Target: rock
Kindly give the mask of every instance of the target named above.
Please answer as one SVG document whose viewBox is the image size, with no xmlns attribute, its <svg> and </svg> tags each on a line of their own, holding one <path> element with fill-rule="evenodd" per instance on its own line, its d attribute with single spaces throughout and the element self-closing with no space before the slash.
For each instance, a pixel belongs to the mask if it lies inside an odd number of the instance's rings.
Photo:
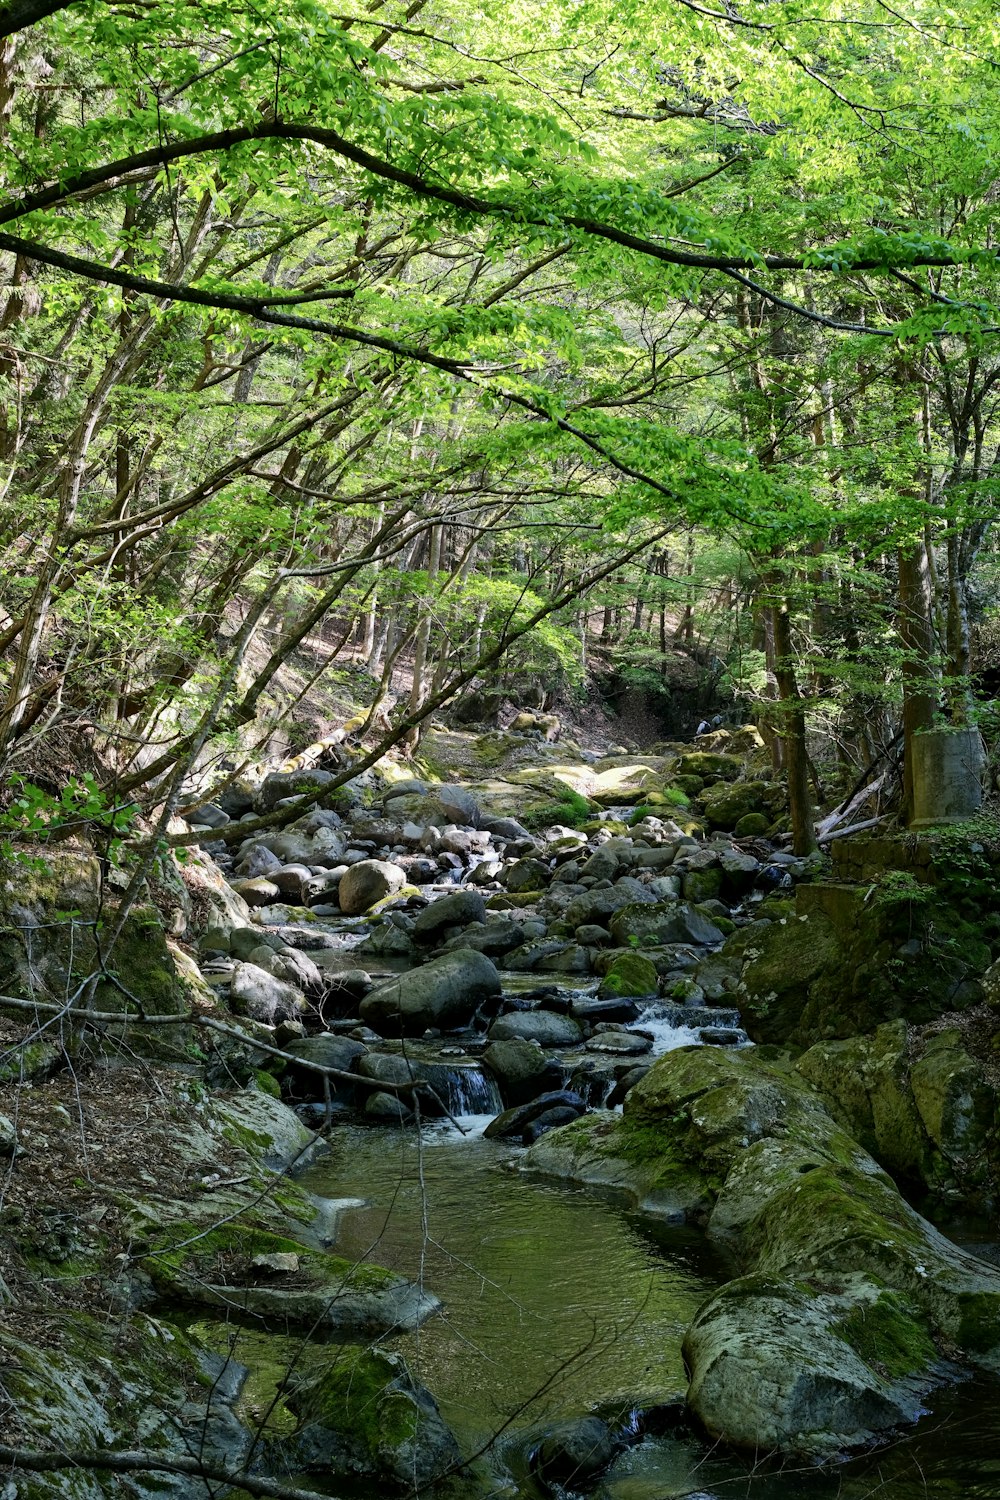
<svg viewBox="0 0 1000 1500">
<path fill-rule="evenodd" d="M 324 1067 L 346 1072 L 354 1071 L 358 1059 L 364 1057 L 368 1050 L 364 1044 L 345 1036 L 325 1032 L 286 1043 L 285 1049 L 292 1057 Z M 307 1088 L 310 1097 L 323 1098 L 323 1076 L 308 1069 L 296 1069 L 293 1064 L 293 1070 L 302 1086 Z M 338 1087 L 334 1080 L 332 1088 Z"/>
<path fill-rule="evenodd" d="M 600 998 L 593 996 L 580 996 L 573 999 L 570 1006 L 570 1014 L 583 1024 L 591 1024 L 607 1022 L 629 1023 L 637 1020 L 639 1016 L 639 1008 L 634 999 L 628 997 L 614 998 Z"/>
<path fill-rule="evenodd" d="M 488 1035 L 491 1042 L 507 1041 L 512 1039 L 535 1040 L 543 1047 L 569 1047 L 577 1045 L 583 1040 L 583 1034 L 580 1025 L 570 1017 L 543 1010 L 508 1013 L 494 1021 L 489 1029 Z"/>
<path fill-rule="evenodd" d="M 651 1051 L 653 1043 L 651 1039 L 638 1033 L 615 1029 L 607 1031 L 601 1031 L 585 1044 L 587 1051 L 618 1056 L 639 1056 Z"/>
<path fill-rule="evenodd" d="M 180 1305 L 218 1309 L 226 1316 L 243 1315 L 282 1331 L 289 1327 L 362 1338 L 417 1326 L 441 1306 L 437 1299 L 392 1272 L 367 1263 L 355 1265 L 351 1261 L 235 1219 L 209 1227 L 193 1240 L 188 1225 L 176 1224 L 155 1243 L 140 1264 L 159 1294 Z M 300 1261 L 294 1287 L 251 1284 L 248 1254 L 295 1254 Z"/>
<path fill-rule="evenodd" d="M 281 893 L 276 885 L 264 877 L 259 877 L 251 879 L 240 880 L 235 883 L 234 888 L 236 894 L 252 908 L 265 907 L 279 902 L 281 898 Z"/>
<path fill-rule="evenodd" d="M 364 859 L 350 867 L 341 879 L 338 890 L 338 897 L 341 909 L 346 915 L 359 915 L 369 910 L 373 905 L 401 889 L 406 882 L 406 872 L 397 865 L 381 860 Z"/>
<path fill-rule="evenodd" d="M 746 815 L 753 813 L 768 815 L 771 822 L 784 804 L 784 791 L 777 783 L 749 781 L 732 784 L 720 781 L 702 794 L 701 804 L 710 827 L 732 831 Z"/>
<path fill-rule="evenodd" d="M 18 1153 L 17 1131 L 13 1122 L 5 1115 L 0 1115 L 0 1155 L 10 1157 Z"/>
<path fill-rule="evenodd" d="M 677 771 L 682 776 L 696 776 L 705 781 L 734 781 L 742 772 L 744 768 L 743 762 L 738 756 L 706 750 L 701 750 L 681 756 L 677 762 Z"/>
<path fill-rule="evenodd" d="M 294 1274 L 299 1270 L 300 1260 L 298 1254 L 291 1252 L 273 1252 L 254 1255 L 250 1262 L 252 1270 L 270 1275 L 283 1275 Z"/>
<path fill-rule="evenodd" d="M 433 799 L 448 821 L 475 828 L 479 825 L 479 806 L 474 796 L 463 787 L 452 784 L 441 784 L 433 788 Z"/>
<path fill-rule="evenodd" d="M 736 823 L 733 830 L 738 838 L 760 837 L 766 835 L 770 826 L 770 820 L 766 814 L 755 812 L 745 813 Z"/>
<path fill-rule="evenodd" d="M 230 993 L 234 1009 L 240 1014 L 269 1025 L 274 1025 L 283 1020 L 294 1020 L 305 1008 L 305 998 L 300 990 L 253 964 L 237 962 L 234 967 L 230 985 Z"/>
<path fill-rule="evenodd" d="M 299 905 L 305 904 L 311 893 L 311 886 L 314 879 L 312 871 L 308 866 L 301 864 L 282 865 L 269 875 L 268 879 L 277 886 L 283 897 Z"/>
<path fill-rule="evenodd" d="M 581 944 L 588 947 L 605 946 L 611 944 L 611 934 L 607 928 L 591 923 L 584 923 L 577 927 L 575 934 L 577 941 Z"/>
<path fill-rule="evenodd" d="M 503 882 L 507 889 L 515 894 L 530 891 L 539 891 L 548 885 L 551 873 L 546 865 L 536 858 L 525 858 L 516 861 L 503 872 Z"/>
<path fill-rule="evenodd" d="M 482 1055 L 483 1063 L 497 1079 L 504 1104 L 508 1107 L 527 1103 L 542 1094 L 559 1088 L 563 1080 L 562 1069 L 559 1064 L 547 1058 L 539 1044 L 522 1038 L 513 1038 L 491 1042 Z"/>
<path fill-rule="evenodd" d="M 270 849 L 261 844 L 254 844 L 239 861 L 236 867 L 241 877 L 251 880 L 261 877 L 267 877 L 281 868 L 283 863 Z"/>
<path fill-rule="evenodd" d="M 527 1103 L 505 1110 L 487 1125 L 483 1135 L 490 1139 L 521 1139 L 530 1125 L 547 1112 L 556 1109 L 570 1110 L 572 1119 L 583 1114 L 587 1106 L 581 1096 L 569 1090 L 559 1090 L 543 1094 Z"/>
<path fill-rule="evenodd" d="M 382 1091 L 370 1092 L 365 1102 L 364 1112 L 369 1118 L 392 1123 L 405 1123 L 414 1119 L 413 1111 L 397 1095 Z"/>
<path fill-rule="evenodd" d="M 655 995 L 658 991 L 658 975 L 654 964 L 639 953 L 628 953 L 617 956 L 605 974 L 598 989 L 598 995 L 601 1000 L 623 997 Z"/>
<path fill-rule="evenodd" d="M 688 1400 L 711 1432 L 749 1447 L 811 1453 L 864 1441 L 914 1412 L 938 1371 L 936 1338 L 957 1345 L 969 1359 L 993 1369 L 1000 1358 L 1000 1271 L 949 1243 L 905 1202 L 886 1172 L 836 1124 L 819 1096 L 792 1073 L 771 1066 L 753 1052 L 691 1047 L 668 1053 L 628 1092 L 622 1117 L 595 1114 L 553 1133 L 528 1151 L 528 1166 L 581 1181 L 619 1185 L 650 1210 L 706 1218 L 708 1237 L 723 1244 L 744 1275 L 701 1307 L 684 1350 L 693 1380 Z M 799 1386 L 788 1375 L 802 1370 Z"/>
<path fill-rule="evenodd" d="M 266 966 L 274 976 L 301 989 L 305 994 L 314 999 L 320 998 L 326 993 L 328 982 L 316 963 L 306 954 L 297 949 L 289 947 L 274 953 Z"/>
<path fill-rule="evenodd" d="M 534 1463 L 537 1474 L 548 1489 L 558 1486 L 572 1490 L 584 1489 L 608 1466 L 620 1447 L 607 1423 L 597 1416 L 588 1417 L 562 1422 L 548 1430 L 535 1452 Z"/>
<path fill-rule="evenodd" d="M 265 777 L 255 795 L 255 809 L 260 812 L 271 812 L 278 802 L 286 798 L 302 796 L 308 793 L 318 793 L 335 779 L 333 772 L 318 769 L 287 772 L 274 772 Z"/>
<path fill-rule="evenodd" d="M 689 1404 L 710 1438 L 753 1450 L 825 1454 L 871 1441 L 874 1435 L 922 1414 L 920 1376 L 935 1362 L 938 1354 L 921 1320 L 910 1315 L 903 1299 L 860 1277 L 846 1276 L 837 1288 L 793 1285 L 754 1275 L 731 1282 L 702 1306 L 686 1334 L 683 1353 L 690 1372 Z"/>
<path fill-rule="evenodd" d="M 480 827 L 485 831 L 496 837 L 509 840 L 530 839 L 531 835 L 523 825 L 513 818 L 499 817 L 480 817 Z"/>
<path fill-rule="evenodd" d="M 463 1462 L 455 1437 L 445 1424 L 430 1393 L 412 1379 L 401 1356 L 378 1349 L 328 1346 L 330 1353 L 322 1375 L 294 1389 L 286 1402 L 299 1419 L 299 1429 L 291 1439 L 281 1439 L 283 1467 L 303 1468 L 354 1480 L 360 1473 L 402 1493 L 427 1490 L 441 1476 Z"/>
<path fill-rule="evenodd" d="M 383 801 L 386 805 L 392 800 L 402 797 L 422 797 L 428 794 L 428 787 L 425 782 L 417 779 L 408 779 L 393 784 L 384 792 Z"/>
<path fill-rule="evenodd" d="M 248 960 L 252 952 L 261 947 L 265 947 L 273 953 L 285 952 L 288 945 L 278 933 L 254 926 L 233 928 L 229 935 L 229 952 L 236 960 Z"/>
<path fill-rule="evenodd" d="M 678 943 L 692 943 L 703 946 L 719 943 L 724 939 L 721 930 L 693 906 L 683 903 L 665 903 L 653 906 L 626 906 L 614 914 L 610 924 L 612 935 L 619 944 L 626 947 L 632 939 L 638 947 L 645 948 Z"/>
<path fill-rule="evenodd" d="M 461 890 L 434 900 L 418 914 L 413 927 L 414 936 L 420 939 L 434 938 L 444 927 L 474 923 L 484 923 L 486 918 L 485 901 L 480 893 L 470 890 Z"/>
<path fill-rule="evenodd" d="M 370 992 L 360 1005 L 361 1019 L 385 1035 L 420 1035 L 427 1027 L 450 1028 L 470 1025 L 480 1005 L 497 999 L 501 992 L 500 976 L 490 959 L 473 949 L 463 948 L 441 956 Z"/>
</svg>

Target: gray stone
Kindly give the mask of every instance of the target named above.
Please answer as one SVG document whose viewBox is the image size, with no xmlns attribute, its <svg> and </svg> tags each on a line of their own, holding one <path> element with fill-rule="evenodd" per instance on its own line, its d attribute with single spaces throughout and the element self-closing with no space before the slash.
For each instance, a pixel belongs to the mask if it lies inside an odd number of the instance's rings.
<svg viewBox="0 0 1000 1500">
<path fill-rule="evenodd" d="M 379 901 L 399 890 L 406 882 L 405 871 L 397 865 L 385 861 L 365 859 L 350 867 L 340 881 L 338 895 L 341 908 L 347 915 L 361 915 Z"/>
<path fill-rule="evenodd" d="M 478 827 L 480 813 L 479 806 L 474 796 L 463 787 L 452 784 L 443 784 L 434 787 L 433 797 L 444 816 L 453 823 L 472 827 Z"/>
<path fill-rule="evenodd" d="M 269 812 L 282 800 L 303 795 L 311 791 L 317 793 L 330 784 L 335 778 L 333 773 L 319 769 L 294 771 L 286 773 L 274 772 L 265 777 L 256 794 L 254 807 L 261 812 Z"/>
<path fill-rule="evenodd" d="M 570 1047 L 579 1044 L 583 1038 L 583 1032 L 579 1024 L 571 1017 L 544 1010 L 512 1012 L 495 1020 L 489 1029 L 488 1035 L 491 1042 L 507 1041 L 517 1038 L 530 1041 L 535 1040 L 543 1047 Z"/>
<path fill-rule="evenodd" d="M 584 1488 L 608 1466 L 620 1446 L 607 1423 L 596 1415 L 563 1422 L 549 1429 L 537 1450 L 535 1461 L 537 1472 L 549 1490 L 555 1485 L 574 1490 Z"/>
<path fill-rule="evenodd" d="M 255 880 L 257 876 L 272 874 L 282 866 L 282 861 L 269 849 L 265 849 L 264 844 L 253 844 L 236 865 L 238 872 L 247 880 Z"/>
<path fill-rule="evenodd" d="M 483 1133 L 487 1139 L 521 1139 L 529 1126 L 550 1110 L 560 1108 L 570 1111 L 570 1118 L 576 1118 L 585 1112 L 587 1106 L 581 1096 L 569 1090 L 558 1090 L 539 1095 L 531 1101 L 517 1107 L 507 1109 L 490 1122 Z"/>
<path fill-rule="evenodd" d="M 266 907 L 278 903 L 282 894 L 274 883 L 263 877 L 236 881 L 234 888 L 235 892 L 252 908 Z"/>
<path fill-rule="evenodd" d="M 484 899 L 477 891 L 461 890 L 434 900 L 419 913 L 414 923 L 413 931 L 416 938 L 429 938 L 438 934 L 441 929 L 449 926 L 485 922 L 486 912 Z"/>
<path fill-rule="evenodd" d="M 234 1009 L 239 1013 L 272 1026 L 282 1020 L 295 1019 L 305 1007 L 304 997 L 299 989 L 277 978 L 254 964 L 237 962 L 234 967 L 230 987 L 230 994 Z"/>
<path fill-rule="evenodd" d="M 364 1105 L 364 1114 L 371 1118 L 391 1123 L 403 1123 L 414 1119 L 413 1111 L 396 1095 L 381 1090 L 369 1093 Z"/>
<path fill-rule="evenodd" d="M 482 1055 L 483 1063 L 497 1079 L 504 1104 L 508 1107 L 527 1103 L 541 1094 L 560 1087 L 563 1080 L 563 1071 L 560 1065 L 547 1057 L 538 1042 L 519 1038 L 491 1042 Z"/>
<path fill-rule="evenodd" d="M 364 1044 L 348 1037 L 325 1032 L 285 1044 L 285 1051 L 295 1058 L 324 1067 L 346 1072 L 356 1071 L 357 1060 L 364 1057 L 368 1050 Z M 321 1098 L 323 1094 L 322 1076 L 302 1068 L 299 1072 L 300 1081 L 311 1084 L 312 1089 Z"/>
<path fill-rule="evenodd" d="M 469 1025 L 481 1004 L 498 998 L 501 991 L 500 977 L 494 965 L 484 954 L 465 948 L 441 956 L 371 992 L 362 1002 L 360 1009 L 361 1019 L 383 1034 L 421 1034 L 427 1027 L 448 1028 Z"/>
</svg>

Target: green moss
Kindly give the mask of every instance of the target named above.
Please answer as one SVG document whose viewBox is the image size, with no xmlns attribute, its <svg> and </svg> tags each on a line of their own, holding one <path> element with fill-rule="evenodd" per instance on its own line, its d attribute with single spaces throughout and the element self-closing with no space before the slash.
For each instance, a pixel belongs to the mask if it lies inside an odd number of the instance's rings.
<svg viewBox="0 0 1000 1500">
<path fill-rule="evenodd" d="M 292 1238 L 261 1229 L 241 1220 L 207 1229 L 194 1223 L 173 1224 L 167 1236 L 144 1257 L 143 1265 L 159 1291 L 180 1291 L 188 1278 L 197 1278 L 208 1282 L 233 1280 L 234 1272 L 253 1275 L 248 1263 L 259 1254 L 290 1253 L 298 1255 L 301 1274 L 317 1287 L 335 1286 L 339 1289 L 376 1290 L 397 1280 L 393 1272 L 365 1263 L 356 1264 L 346 1259 L 313 1250 Z"/>
<path fill-rule="evenodd" d="M 649 959 L 638 953 L 624 953 L 616 957 L 602 980 L 599 990 L 600 997 L 629 997 L 655 994 L 658 986 L 658 976 L 655 966 Z"/>
<path fill-rule="evenodd" d="M 959 1316 L 956 1340 L 962 1348 L 974 1353 L 986 1354 L 1000 1347 L 1000 1295 L 987 1292 L 966 1292 L 958 1296 Z"/>
<path fill-rule="evenodd" d="M 295 1407 L 303 1423 L 315 1423 L 360 1442 L 371 1458 L 375 1459 L 386 1450 L 398 1449 L 416 1439 L 420 1412 L 406 1391 L 397 1387 L 401 1368 L 393 1357 L 375 1349 L 341 1347 L 320 1378 L 295 1396 Z"/>
<path fill-rule="evenodd" d="M 256 1069 L 253 1075 L 255 1083 L 261 1092 L 273 1098 L 280 1098 L 281 1093 L 280 1087 L 275 1077 L 268 1072 Z"/>
<path fill-rule="evenodd" d="M 761 813 L 752 812 L 745 815 L 737 821 L 734 831 L 737 837 L 741 838 L 748 837 L 758 837 L 766 834 L 770 826 L 770 821 L 767 816 Z"/>
<path fill-rule="evenodd" d="M 892 1378 L 900 1378 L 925 1371 L 937 1359 L 937 1350 L 925 1326 L 913 1316 L 903 1298 L 897 1293 L 886 1291 L 881 1294 L 874 1303 L 858 1306 L 845 1318 L 833 1325 L 833 1331 L 847 1343 L 869 1367 Z"/>
</svg>

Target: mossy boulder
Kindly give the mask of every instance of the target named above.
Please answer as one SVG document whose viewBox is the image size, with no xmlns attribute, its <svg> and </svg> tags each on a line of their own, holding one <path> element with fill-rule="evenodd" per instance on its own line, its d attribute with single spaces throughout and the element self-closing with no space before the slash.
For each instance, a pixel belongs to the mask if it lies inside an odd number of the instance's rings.
<svg viewBox="0 0 1000 1500">
<path fill-rule="evenodd" d="M 847 1038 L 899 1017 L 921 1025 L 935 1020 L 944 1012 L 969 1008 L 982 998 L 978 978 L 987 965 L 989 952 L 978 933 L 956 913 L 915 900 L 882 901 L 869 896 L 870 887 L 823 881 L 797 887 L 794 908 L 768 928 L 755 924 L 741 931 L 728 951 L 745 958 L 740 984 L 740 1002 L 745 1026 L 754 1041 L 809 1046 L 821 1040 Z"/>
<path fill-rule="evenodd" d="M 874 1033 L 836 1042 L 818 1043 L 799 1058 L 796 1069 L 822 1093 L 835 1117 L 894 1175 L 923 1185 L 937 1196 L 992 1205 L 1000 1188 L 1000 1117 L 995 1087 L 990 1084 L 983 1062 L 969 1054 L 958 1029 L 926 1033 L 899 1020 L 877 1028 Z"/>
<path fill-rule="evenodd" d="M 626 1095 L 621 1118 L 594 1115 L 550 1135 L 527 1153 L 527 1166 L 585 1181 L 621 1187 L 648 1211 L 703 1220 L 709 1237 L 727 1248 L 750 1286 L 726 1288 L 701 1309 L 687 1336 L 686 1355 L 693 1378 L 688 1402 L 710 1432 L 748 1446 L 814 1452 L 857 1443 L 915 1413 L 918 1396 L 936 1377 L 937 1339 L 992 1369 L 1000 1365 L 1000 1272 L 952 1245 L 904 1201 L 888 1174 L 839 1125 L 824 1102 L 788 1065 L 769 1064 L 753 1053 L 703 1047 L 679 1049 L 660 1058 Z M 899 1345 L 890 1359 L 845 1337 L 886 1292 L 897 1300 L 882 1307 L 886 1346 Z M 829 1299 L 786 1295 L 803 1285 Z M 742 1391 L 739 1420 L 728 1406 L 735 1390 Z M 787 1378 L 797 1361 L 803 1371 L 801 1388 Z"/>
<path fill-rule="evenodd" d="M 142 1265 L 160 1296 L 188 1305 L 224 1309 L 229 1316 L 250 1318 L 281 1327 L 292 1326 L 338 1332 L 341 1336 L 366 1336 L 417 1326 L 441 1305 L 436 1298 L 382 1267 L 352 1262 L 316 1249 L 287 1235 L 274 1233 L 237 1218 L 227 1223 L 207 1227 L 194 1222 L 177 1224 L 143 1256 Z M 295 1267 L 277 1281 L 266 1262 L 274 1256 L 289 1258 Z"/>
<path fill-rule="evenodd" d="M 681 756 L 677 763 L 677 771 L 680 775 L 698 777 L 704 782 L 732 782 L 741 774 L 744 768 L 743 760 L 737 755 L 707 751 L 697 751 Z"/>
<path fill-rule="evenodd" d="M 294 1466 L 342 1477 L 361 1476 L 378 1480 L 395 1492 L 422 1491 L 461 1466 L 463 1460 L 454 1436 L 444 1422 L 429 1390 L 414 1382 L 401 1356 L 383 1350 L 342 1346 L 331 1351 L 323 1373 L 293 1389 L 285 1402 L 300 1420 L 299 1430 L 282 1445 Z"/>
<path fill-rule="evenodd" d="M 759 812 L 751 812 L 743 815 L 736 823 L 733 830 L 737 837 L 742 838 L 764 836 L 768 831 L 771 821 L 767 815 Z"/>
<path fill-rule="evenodd" d="M 705 789 L 701 796 L 700 803 L 710 828 L 732 831 L 748 815 L 767 816 L 769 827 L 784 805 L 784 791 L 778 784 L 760 781 L 744 781 L 736 783 L 719 781 Z"/>
<path fill-rule="evenodd" d="M 690 1373 L 688 1403 L 710 1437 L 742 1447 L 823 1454 L 871 1441 L 875 1435 L 921 1415 L 921 1396 L 937 1353 L 924 1322 L 907 1311 L 902 1299 L 864 1278 L 852 1275 L 836 1283 L 802 1282 L 793 1285 L 756 1274 L 735 1280 L 701 1307 L 687 1333 L 683 1350 Z"/>
<path fill-rule="evenodd" d="M 600 998 L 610 998 L 630 996 L 644 996 L 655 994 L 658 988 L 658 975 L 655 965 L 641 953 L 623 953 L 616 957 L 602 979 L 598 992 Z"/>
</svg>

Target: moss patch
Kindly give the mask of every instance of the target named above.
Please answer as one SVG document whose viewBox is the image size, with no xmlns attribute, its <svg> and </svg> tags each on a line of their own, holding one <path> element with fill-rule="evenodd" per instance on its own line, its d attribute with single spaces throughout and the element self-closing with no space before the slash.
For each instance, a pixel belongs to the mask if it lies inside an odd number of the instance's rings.
<svg viewBox="0 0 1000 1500">
<path fill-rule="evenodd" d="M 925 1326 L 910 1313 L 904 1300 L 896 1293 L 886 1291 L 872 1304 L 860 1305 L 832 1328 L 871 1369 L 890 1378 L 901 1378 L 923 1372 L 937 1359 L 937 1350 Z"/>
</svg>

